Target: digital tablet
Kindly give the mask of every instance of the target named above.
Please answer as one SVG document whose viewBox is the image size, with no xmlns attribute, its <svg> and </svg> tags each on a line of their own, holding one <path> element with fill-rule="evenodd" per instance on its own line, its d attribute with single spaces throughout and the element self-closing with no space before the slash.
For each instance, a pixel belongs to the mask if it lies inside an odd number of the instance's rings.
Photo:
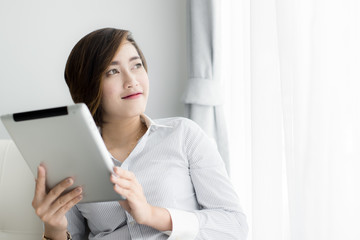
<svg viewBox="0 0 360 240">
<path fill-rule="evenodd" d="M 62 107 L 10 114 L 1 116 L 1 120 L 36 178 L 37 174 L 37 168 L 40 164 L 44 165 L 47 171 L 47 187 L 50 189 L 63 180 L 68 177 L 73 177 L 74 181 L 74 186 L 66 190 L 68 191 L 78 186 L 82 186 L 83 190 L 83 198 L 80 202 L 97 202 L 123 200 L 124 198 L 115 192 L 113 188 L 113 183 L 110 182 L 110 176 L 113 171 L 113 162 L 96 125 L 86 105 L 81 103 Z"/>
</svg>

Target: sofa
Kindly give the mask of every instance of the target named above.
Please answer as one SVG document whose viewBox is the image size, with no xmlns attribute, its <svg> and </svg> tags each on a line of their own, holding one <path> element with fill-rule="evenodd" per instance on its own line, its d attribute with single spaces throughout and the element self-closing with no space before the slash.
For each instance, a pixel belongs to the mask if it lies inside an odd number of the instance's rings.
<svg viewBox="0 0 360 240">
<path fill-rule="evenodd" d="M 34 193 L 35 181 L 35 177 L 34 177 L 13 141 L 5 139 L 0 139 L 0 240 L 40 240 L 44 228 L 40 219 L 35 214 L 34 210 L 31 205 Z"/>
</svg>

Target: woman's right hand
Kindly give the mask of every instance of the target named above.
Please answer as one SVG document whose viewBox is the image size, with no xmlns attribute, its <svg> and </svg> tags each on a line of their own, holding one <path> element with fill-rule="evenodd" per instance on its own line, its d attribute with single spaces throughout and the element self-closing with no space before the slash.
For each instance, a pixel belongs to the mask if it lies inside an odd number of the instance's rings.
<svg viewBox="0 0 360 240">
<path fill-rule="evenodd" d="M 35 210 L 36 215 L 44 222 L 45 230 L 44 235 L 50 238 L 55 239 L 66 234 L 67 228 L 68 223 L 65 215 L 70 209 L 82 199 L 82 191 L 81 187 L 77 187 L 68 193 L 64 195 L 61 194 L 69 187 L 73 185 L 73 178 L 68 178 L 64 180 L 58 184 L 48 192 L 46 190 L 46 171 L 44 167 L 40 165 L 38 168 L 38 176 L 36 180 L 35 194 L 32 203 L 32 205 Z"/>
</svg>

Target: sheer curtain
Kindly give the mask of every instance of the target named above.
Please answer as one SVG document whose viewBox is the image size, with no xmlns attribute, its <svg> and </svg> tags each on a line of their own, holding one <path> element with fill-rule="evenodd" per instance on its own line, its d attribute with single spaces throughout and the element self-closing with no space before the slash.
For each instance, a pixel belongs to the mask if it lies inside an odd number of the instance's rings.
<svg viewBox="0 0 360 240">
<path fill-rule="evenodd" d="M 360 239 L 360 70 L 360 3 L 356 0 L 241 0 L 222 1 L 223 51 L 222 62 L 223 78 L 227 80 L 227 92 L 226 111 L 229 124 L 231 176 L 239 194 L 251 227 L 250 239 L 257 240 L 326 240 L 344 239 L 349 240 Z"/>
</svg>

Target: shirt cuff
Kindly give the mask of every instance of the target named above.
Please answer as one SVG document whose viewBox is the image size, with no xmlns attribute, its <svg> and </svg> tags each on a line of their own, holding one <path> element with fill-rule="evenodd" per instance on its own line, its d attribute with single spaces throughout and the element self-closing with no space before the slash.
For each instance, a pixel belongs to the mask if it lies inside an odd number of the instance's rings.
<svg viewBox="0 0 360 240">
<path fill-rule="evenodd" d="M 172 222 L 172 231 L 164 232 L 165 233 L 169 236 L 168 240 L 175 240 L 179 239 L 184 240 L 191 240 L 195 239 L 199 231 L 199 222 L 197 217 L 194 213 L 186 211 L 166 208 L 169 212 L 171 216 Z"/>
</svg>

